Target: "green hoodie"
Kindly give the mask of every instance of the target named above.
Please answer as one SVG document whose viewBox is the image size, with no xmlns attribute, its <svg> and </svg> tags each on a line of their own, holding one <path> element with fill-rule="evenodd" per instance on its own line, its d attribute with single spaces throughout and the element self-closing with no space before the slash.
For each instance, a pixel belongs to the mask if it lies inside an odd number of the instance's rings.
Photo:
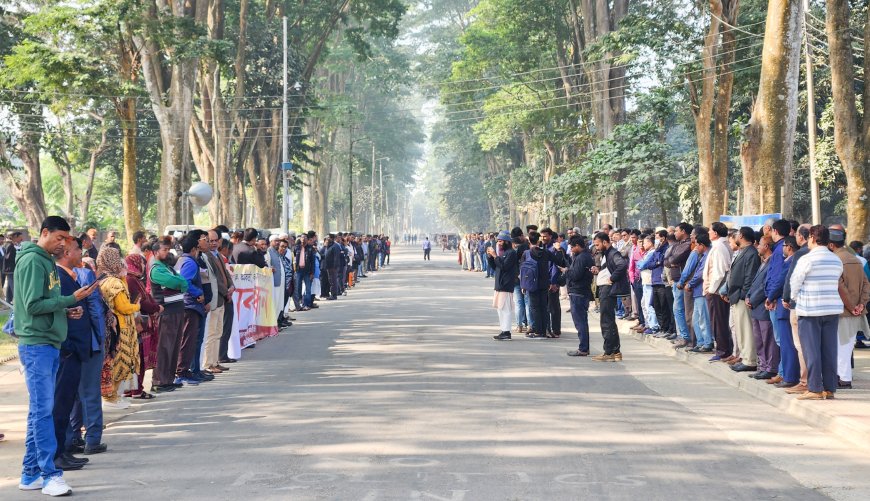
<svg viewBox="0 0 870 501">
<path fill-rule="evenodd" d="M 51 345 L 58 349 L 67 337 L 67 318 L 65 308 L 70 307 L 76 303 L 75 296 L 62 296 L 59 278 L 54 260 L 45 250 L 33 243 L 26 242 L 17 254 L 14 275 L 14 326 L 16 335 L 20 338 L 19 342 L 24 345 Z"/>
</svg>

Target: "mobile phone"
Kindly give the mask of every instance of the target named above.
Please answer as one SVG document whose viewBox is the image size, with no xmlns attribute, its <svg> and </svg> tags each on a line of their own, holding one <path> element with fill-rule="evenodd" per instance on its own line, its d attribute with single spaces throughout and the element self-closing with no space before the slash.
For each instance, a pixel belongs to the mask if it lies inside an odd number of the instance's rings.
<svg viewBox="0 0 870 501">
<path fill-rule="evenodd" d="M 95 283 L 103 280 L 108 276 L 106 275 L 108 274 L 104 273 L 102 274 L 96 278 Z"/>
</svg>

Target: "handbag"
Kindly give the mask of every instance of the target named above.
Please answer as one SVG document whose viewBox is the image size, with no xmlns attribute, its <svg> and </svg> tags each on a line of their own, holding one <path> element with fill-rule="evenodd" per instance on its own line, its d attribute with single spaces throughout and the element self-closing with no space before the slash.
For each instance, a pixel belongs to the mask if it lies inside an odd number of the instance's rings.
<svg viewBox="0 0 870 501">
<path fill-rule="evenodd" d="M 2 331 L 6 334 L 14 338 L 19 337 L 15 334 L 14 327 L 14 312 L 10 312 L 9 318 L 8 319 L 3 326 Z"/>
</svg>

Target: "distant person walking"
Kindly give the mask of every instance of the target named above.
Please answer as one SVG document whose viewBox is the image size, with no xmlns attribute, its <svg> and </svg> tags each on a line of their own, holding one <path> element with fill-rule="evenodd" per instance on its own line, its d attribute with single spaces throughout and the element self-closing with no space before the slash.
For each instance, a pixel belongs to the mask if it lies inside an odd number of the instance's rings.
<svg viewBox="0 0 870 501">
<path fill-rule="evenodd" d="M 430 256 L 431 250 L 431 242 L 430 242 L 428 237 L 426 237 L 422 245 L 422 246 L 424 253 L 424 260 L 431 260 Z"/>
</svg>

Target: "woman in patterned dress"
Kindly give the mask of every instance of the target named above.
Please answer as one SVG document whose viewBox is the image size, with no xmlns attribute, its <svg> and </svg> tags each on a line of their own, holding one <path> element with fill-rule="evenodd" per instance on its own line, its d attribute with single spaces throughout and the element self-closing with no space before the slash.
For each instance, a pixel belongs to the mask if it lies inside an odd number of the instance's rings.
<svg viewBox="0 0 870 501">
<path fill-rule="evenodd" d="M 163 309 L 148 292 L 144 279 L 144 275 L 146 267 L 146 259 L 140 254 L 130 254 L 125 259 L 127 269 L 126 280 L 131 299 L 134 303 L 138 302 L 141 306 L 139 321 L 137 325 L 139 332 L 139 338 L 140 368 L 135 389 L 126 391 L 125 396 L 146 400 L 154 399 L 154 396 L 144 391 L 143 386 L 144 374 L 146 370 L 153 369 L 156 365 L 159 328 L 159 316 Z"/>
</svg>

